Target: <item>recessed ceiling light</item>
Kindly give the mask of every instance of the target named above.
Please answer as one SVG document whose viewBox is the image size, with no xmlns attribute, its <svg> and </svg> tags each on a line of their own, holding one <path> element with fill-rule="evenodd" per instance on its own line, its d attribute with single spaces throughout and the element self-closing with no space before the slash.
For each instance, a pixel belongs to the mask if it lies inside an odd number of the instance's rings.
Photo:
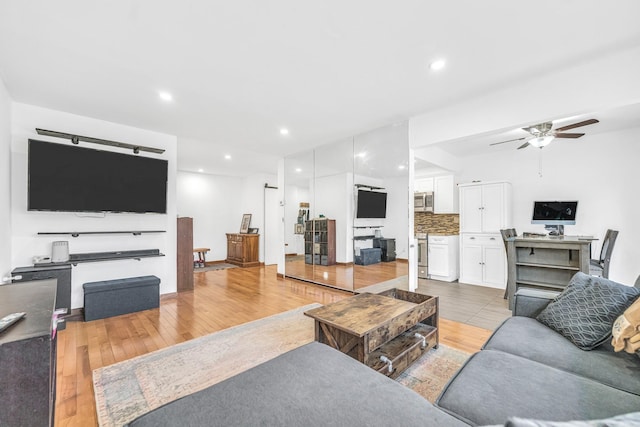
<svg viewBox="0 0 640 427">
<path fill-rule="evenodd" d="M 159 97 L 164 101 L 168 102 L 173 100 L 173 98 L 171 94 L 167 92 L 162 91 L 160 92 L 159 93 Z"/>
<path fill-rule="evenodd" d="M 446 64 L 446 61 L 443 59 L 439 59 L 437 60 L 436 60 L 429 65 L 429 68 L 434 71 L 436 71 L 440 70 L 444 68 Z"/>
<path fill-rule="evenodd" d="M 366 156 L 366 152 L 359 152 L 361 153 L 357 153 L 355 156 L 355 157 L 364 158 Z"/>
<path fill-rule="evenodd" d="M 300 168 L 296 168 L 295 170 L 296 172 L 300 172 L 303 170 Z"/>
<path fill-rule="evenodd" d="M 199 171 L 198 172 L 202 173 L 203 172 L 205 171 L 201 168 L 197 170 Z"/>
<path fill-rule="evenodd" d="M 289 134 L 289 130 L 285 128 L 281 128 L 280 130 L 280 134 L 284 135 L 288 135 Z"/>
<path fill-rule="evenodd" d="M 230 160 L 231 159 L 231 155 L 228 154 L 223 157 L 227 160 Z"/>
<path fill-rule="evenodd" d="M 397 167 L 401 170 L 404 170 L 405 169 L 405 165 L 400 165 Z"/>
</svg>

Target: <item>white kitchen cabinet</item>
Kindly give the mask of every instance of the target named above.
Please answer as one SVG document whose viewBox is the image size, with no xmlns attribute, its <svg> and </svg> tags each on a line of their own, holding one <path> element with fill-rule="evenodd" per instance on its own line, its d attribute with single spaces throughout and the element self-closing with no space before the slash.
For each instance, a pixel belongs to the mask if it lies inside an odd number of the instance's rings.
<svg viewBox="0 0 640 427">
<path fill-rule="evenodd" d="M 473 232 L 478 233 L 499 233 L 501 229 L 510 228 L 511 218 L 511 185 L 507 182 L 494 182 L 492 183 L 482 183 L 460 184 L 459 189 L 460 221 L 460 229 L 461 233 Z"/>
<path fill-rule="evenodd" d="M 445 214 L 458 213 L 458 195 L 457 186 L 455 183 L 453 175 L 447 175 L 443 176 L 438 176 L 433 178 L 434 204 L 434 214 Z"/>
<path fill-rule="evenodd" d="M 454 281 L 458 279 L 459 271 L 458 255 L 459 251 L 459 236 L 436 236 L 428 235 L 428 267 L 429 277 L 434 280 L 440 280 L 450 282 Z"/>
<path fill-rule="evenodd" d="M 414 192 L 433 192 L 434 190 L 434 179 L 433 177 L 430 177 L 426 178 L 418 178 L 414 180 Z"/>
<path fill-rule="evenodd" d="M 466 233 L 461 236 L 460 265 L 461 265 L 459 282 L 464 283 L 491 287 L 505 289 L 507 276 L 506 252 L 504 246 L 501 235 L 492 233 L 483 234 L 475 233 Z"/>
</svg>

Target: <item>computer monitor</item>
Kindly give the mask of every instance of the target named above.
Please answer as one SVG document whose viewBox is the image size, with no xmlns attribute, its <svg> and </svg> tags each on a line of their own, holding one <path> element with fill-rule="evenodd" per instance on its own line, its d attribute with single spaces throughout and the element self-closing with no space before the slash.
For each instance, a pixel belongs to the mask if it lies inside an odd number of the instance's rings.
<svg viewBox="0 0 640 427">
<path fill-rule="evenodd" d="M 551 234 L 564 235 L 564 225 L 575 225 L 576 221 L 577 201 L 535 201 L 533 209 L 532 224 L 544 224 L 546 229 L 551 230 Z"/>
</svg>

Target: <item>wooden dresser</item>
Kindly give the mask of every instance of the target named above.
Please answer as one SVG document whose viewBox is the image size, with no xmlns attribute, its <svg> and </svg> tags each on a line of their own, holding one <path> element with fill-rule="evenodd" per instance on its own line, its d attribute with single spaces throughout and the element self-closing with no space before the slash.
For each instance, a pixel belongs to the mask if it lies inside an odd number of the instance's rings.
<svg viewBox="0 0 640 427">
<path fill-rule="evenodd" d="M 226 262 L 232 264 L 242 267 L 251 267 L 260 265 L 259 258 L 259 234 L 249 234 L 227 233 L 227 255 Z"/>
</svg>

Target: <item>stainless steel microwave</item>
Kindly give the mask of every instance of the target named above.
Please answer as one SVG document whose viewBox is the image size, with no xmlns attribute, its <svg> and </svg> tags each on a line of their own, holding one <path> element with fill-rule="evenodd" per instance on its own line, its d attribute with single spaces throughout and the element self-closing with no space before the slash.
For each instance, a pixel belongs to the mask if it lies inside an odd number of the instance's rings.
<svg viewBox="0 0 640 427">
<path fill-rule="evenodd" d="M 415 192 L 414 195 L 414 212 L 434 212 L 434 197 L 433 192 Z"/>
</svg>

